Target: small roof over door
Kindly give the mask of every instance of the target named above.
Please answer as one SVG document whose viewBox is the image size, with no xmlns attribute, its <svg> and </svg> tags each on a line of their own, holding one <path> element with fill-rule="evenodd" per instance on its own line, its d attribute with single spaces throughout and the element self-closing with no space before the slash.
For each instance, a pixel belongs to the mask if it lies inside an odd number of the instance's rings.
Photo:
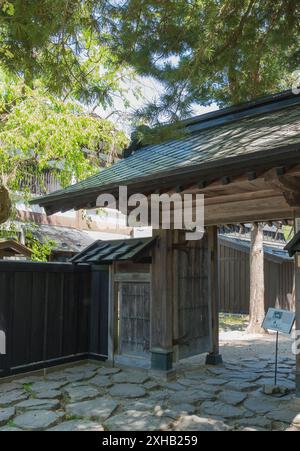
<svg viewBox="0 0 300 451">
<path fill-rule="evenodd" d="M 97 241 L 70 260 L 72 263 L 79 264 L 110 264 L 116 261 L 128 261 L 139 262 L 143 260 L 144 258 L 149 257 L 149 252 L 155 242 L 155 238 L 141 238 L 139 239 L 118 240 L 108 241 Z"/>
</svg>

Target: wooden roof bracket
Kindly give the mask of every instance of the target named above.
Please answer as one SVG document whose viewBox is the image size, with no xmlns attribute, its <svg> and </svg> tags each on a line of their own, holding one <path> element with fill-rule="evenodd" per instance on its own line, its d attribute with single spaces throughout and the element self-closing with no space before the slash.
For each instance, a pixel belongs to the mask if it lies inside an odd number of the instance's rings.
<svg viewBox="0 0 300 451">
<path fill-rule="evenodd" d="M 273 168 L 265 174 L 264 178 L 265 182 L 269 185 L 274 189 L 282 193 L 286 201 L 290 207 L 300 207 L 300 177 L 286 175 L 283 168 Z"/>
</svg>

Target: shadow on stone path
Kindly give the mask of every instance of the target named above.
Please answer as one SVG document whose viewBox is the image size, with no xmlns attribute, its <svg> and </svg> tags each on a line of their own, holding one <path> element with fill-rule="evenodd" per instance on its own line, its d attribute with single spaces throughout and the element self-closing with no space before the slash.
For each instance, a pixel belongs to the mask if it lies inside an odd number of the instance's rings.
<svg viewBox="0 0 300 451">
<path fill-rule="evenodd" d="M 0 385 L 0 431 L 44 430 L 63 431 L 137 431 L 141 430 L 150 431 L 166 430 L 185 431 L 270 430 L 300 430 L 300 401 L 291 393 L 280 398 L 263 395 L 262 388 L 263 384 L 273 383 L 274 367 L 273 355 L 260 352 L 257 356 L 235 355 L 233 360 L 229 359 L 231 353 L 227 353 L 226 363 L 221 367 L 204 367 L 202 358 L 186 360 L 180 364 L 176 380 L 169 382 L 163 382 L 150 378 L 146 372 L 101 366 L 92 362 L 51 373 L 45 378 L 34 376 L 22 377 Z M 279 382 L 290 390 L 294 391 L 294 360 L 284 352 L 280 357 L 279 368 Z"/>
</svg>

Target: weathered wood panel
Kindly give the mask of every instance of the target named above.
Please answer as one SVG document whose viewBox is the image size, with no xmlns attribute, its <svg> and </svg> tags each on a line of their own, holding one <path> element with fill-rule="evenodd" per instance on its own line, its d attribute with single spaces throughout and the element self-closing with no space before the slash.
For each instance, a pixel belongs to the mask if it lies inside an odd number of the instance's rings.
<svg viewBox="0 0 300 451">
<path fill-rule="evenodd" d="M 109 305 L 108 301 L 109 297 L 109 285 L 110 281 L 109 276 L 109 267 L 103 268 L 95 268 L 92 272 L 91 304 L 90 315 L 90 353 L 96 355 L 106 357 L 108 354 L 108 336 L 109 330 L 108 326 L 109 322 L 108 315 L 109 317 Z"/>
<path fill-rule="evenodd" d="M 242 314 L 249 314 L 250 292 L 250 276 L 249 253 L 235 249 L 228 244 L 220 244 L 220 311 L 225 313 Z M 265 306 L 266 310 L 270 307 L 276 307 L 290 310 L 294 310 L 294 265 L 292 261 L 279 263 L 272 261 L 265 257 Z"/>
<path fill-rule="evenodd" d="M 152 253 L 151 279 L 152 291 L 151 301 L 150 342 L 150 348 L 159 348 L 172 351 L 174 343 L 174 310 L 173 306 L 174 300 L 173 272 L 174 272 L 173 266 L 174 262 L 173 257 L 174 231 L 170 230 L 160 230 L 155 233 L 157 238 Z"/>
<path fill-rule="evenodd" d="M 173 360 L 177 360 L 209 351 L 211 338 L 210 333 L 210 309 L 208 240 L 206 235 L 201 241 L 186 241 L 185 231 L 161 230 L 156 233 L 157 237 L 156 244 L 152 252 L 152 268 L 151 272 L 152 288 L 151 313 L 151 348 L 159 348 L 166 351 L 173 351 Z"/>
<path fill-rule="evenodd" d="M 185 237 L 183 233 L 175 232 L 174 255 L 174 262 L 176 270 L 174 272 L 174 291 L 176 294 L 176 305 L 174 305 L 174 312 L 177 307 L 178 312 L 174 319 L 179 322 L 176 329 L 178 336 L 174 340 L 178 347 L 178 358 L 180 359 L 199 354 L 209 351 L 210 341 L 209 298 L 209 271 L 208 248 L 208 242 L 207 235 L 202 241 L 193 241 L 185 242 Z"/>
<path fill-rule="evenodd" d="M 119 338 L 120 354 L 124 354 L 141 356 L 145 356 L 149 355 L 150 339 L 150 307 L 151 287 L 150 283 L 132 282 L 119 283 L 120 297 L 120 336 Z"/>
</svg>

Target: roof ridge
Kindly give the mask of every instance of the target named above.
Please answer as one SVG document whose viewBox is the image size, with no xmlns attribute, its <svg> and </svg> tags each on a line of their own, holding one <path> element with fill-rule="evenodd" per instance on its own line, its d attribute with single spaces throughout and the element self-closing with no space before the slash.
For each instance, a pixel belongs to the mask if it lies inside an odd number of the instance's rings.
<svg viewBox="0 0 300 451">
<path fill-rule="evenodd" d="M 197 123 L 234 113 L 235 113 L 247 110 L 255 109 L 260 106 L 272 104 L 275 104 L 282 101 L 294 98 L 298 98 L 298 102 L 300 103 L 300 95 L 294 94 L 292 90 L 290 89 L 279 93 L 263 96 L 247 102 L 243 102 L 219 109 L 217 110 L 202 114 L 180 121 L 181 124 L 187 126 Z"/>
<path fill-rule="evenodd" d="M 236 105 L 194 117 L 182 123 L 188 132 L 192 133 L 201 131 L 212 128 L 218 127 L 242 120 L 243 119 L 247 119 L 268 113 L 274 112 L 300 104 L 300 95 L 294 94 L 291 90 L 271 96 L 261 98 L 247 103 Z"/>
</svg>

